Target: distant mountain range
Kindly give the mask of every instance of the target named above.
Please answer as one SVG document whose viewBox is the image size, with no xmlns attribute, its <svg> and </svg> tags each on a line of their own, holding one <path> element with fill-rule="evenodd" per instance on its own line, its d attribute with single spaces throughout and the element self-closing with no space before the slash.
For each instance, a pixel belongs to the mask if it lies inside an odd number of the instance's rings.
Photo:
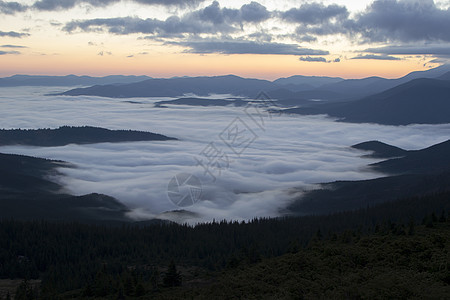
<svg viewBox="0 0 450 300">
<path fill-rule="evenodd" d="M 76 127 L 64 126 L 56 129 L 31 129 L 27 130 L 19 129 L 0 129 L 0 146 L 9 145 L 25 145 L 49 147 L 62 146 L 69 144 L 84 144 L 103 143 L 107 142 L 111 143 L 141 141 L 158 141 L 175 140 L 177 139 L 158 134 L 149 132 L 126 130 L 112 130 L 96 127 L 87 126 L 81 127 Z"/>
<path fill-rule="evenodd" d="M 133 97 L 181 97 L 186 94 L 190 93 L 202 96 L 213 94 L 230 94 L 238 96 L 254 97 L 261 91 L 274 94 L 273 98 L 288 98 L 334 100 L 352 100 L 380 92 L 418 78 L 437 78 L 450 72 L 450 65 L 445 65 L 426 71 L 413 72 L 399 79 L 388 79 L 377 77 L 372 77 L 360 79 L 350 79 L 346 80 L 336 77 L 303 76 L 299 75 L 277 79 L 272 82 L 265 80 L 242 78 L 234 75 L 205 77 L 178 77 L 166 79 L 147 79 L 143 81 L 130 83 L 116 82 L 121 84 L 110 84 L 76 89 L 65 92 L 64 95 L 91 95 L 116 98 Z M 282 96 L 280 91 L 285 91 Z"/>
<path fill-rule="evenodd" d="M 166 79 L 157 79 L 144 76 L 110 76 L 100 78 L 70 75 L 62 77 L 44 76 L 30 76 L 18 75 L 6 78 L 0 78 L 0 86 L 41 85 L 72 85 L 95 84 L 89 87 L 72 89 L 57 95 L 77 96 L 84 95 L 118 98 L 147 97 L 179 97 L 171 104 L 196 105 L 205 106 L 214 105 L 221 106 L 230 104 L 222 99 L 206 99 L 184 96 L 192 94 L 202 97 L 214 94 L 225 94 L 248 98 L 240 100 L 234 99 L 232 104 L 237 106 L 244 105 L 246 100 L 256 98 L 263 91 L 267 97 L 276 100 L 280 107 L 288 108 L 282 112 L 301 114 L 326 114 L 346 122 L 367 123 L 376 123 L 390 125 L 429 124 L 450 123 L 450 65 L 444 65 L 427 71 L 413 72 L 401 78 L 391 79 L 376 77 L 345 80 L 337 77 L 295 76 L 278 79 L 272 82 L 266 80 L 243 78 L 234 75 L 205 77 L 177 77 Z M 160 102 L 156 104 L 161 106 L 170 102 Z"/>
<path fill-rule="evenodd" d="M 25 75 L 15 75 L 10 77 L 0 78 L 0 87 L 36 86 L 85 86 L 94 85 L 117 84 L 124 84 L 142 81 L 151 78 L 147 76 L 132 76 L 114 75 L 102 77 L 80 76 L 73 75 L 61 76 L 47 76 Z"/>
<path fill-rule="evenodd" d="M 60 94 L 63 95 L 75 96 L 84 95 L 89 95 L 116 98 L 145 97 L 179 97 L 189 93 L 201 96 L 207 96 L 211 94 L 229 94 L 239 96 L 256 96 L 258 92 L 272 90 L 279 88 L 276 84 L 266 80 L 252 79 L 247 79 L 232 75 L 225 76 L 203 77 L 189 77 L 165 79 L 150 79 L 143 81 L 129 84 L 111 85 L 99 85 L 86 88 L 77 88 Z"/>
<path fill-rule="evenodd" d="M 352 146 L 354 148 L 372 152 L 374 157 L 397 157 L 367 166 L 381 174 L 391 174 L 388 176 L 370 180 L 352 181 L 339 181 L 321 184 L 321 188 L 307 192 L 289 207 L 290 213 L 305 215 L 334 213 L 340 211 L 353 210 L 403 198 L 427 195 L 450 190 L 450 140 L 421 150 L 408 151 L 376 141 L 367 142 Z"/>
</svg>

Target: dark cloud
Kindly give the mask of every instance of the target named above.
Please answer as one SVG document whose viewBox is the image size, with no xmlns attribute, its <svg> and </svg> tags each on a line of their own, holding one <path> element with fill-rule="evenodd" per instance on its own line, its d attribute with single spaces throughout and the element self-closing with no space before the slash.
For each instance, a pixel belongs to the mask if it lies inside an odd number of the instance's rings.
<svg viewBox="0 0 450 300">
<path fill-rule="evenodd" d="M 27 10 L 29 8 L 25 5 L 23 5 L 17 2 L 10 2 L 0 1 L 0 13 L 5 14 L 14 14 L 18 12 L 22 12 Z"/>
<path fill-rule="evenodd" d="M 317 41 L 317 38 L 313 36 L 309 35 L 304 35 L 302 36 L 296 37 L 297 40 L 304 42 L 313 42 Z"/>
<path fill-rule="evenodd" d="M 254 40 L 262 42 L 271 42 L 273 38 L 274 37 L 270 34 L 265 32 L 256 32 L 251 34 L 250 34 L 247 36 L 249 40 Z"/>
<path fill-rule="evenodd" d="M 450 45 L 446 44 L 447 45 L 419 45 L 387 46 L 375 48 L 370 48 L 363 51 L 363 52 L 367 52 L 379 54 L 394 55 L 425 55 L 446 56 L 450 56 Z"/>
<path fill-rule="evenodd" d="M 0 48 L 27 48 L 29 47 L 18 45 L 1 45 Z"/>
<path fill-rule="evenodd" d="M 355 57 L 351 58 L 352 59 L 360 59 L 377 60 L 401 60 L 400 58 L 388 55 L 377 55 L 369 54 L 367 55 L 359 55 Z"/>
<path fill-rule="evenodd" d="M 356 27 L 351 29 L 355 30 L 370 42 L 390 42 L 395 41 L 406 42 L 429 41 L 450 41 L 450 9 L 441 9 L 436 6 L 433 0 L 376 0 L 369 6 L 365 12 L 357 17 L 356 22 Z"/>
<path fill-rule="evenodd" d="M 30 34 L 26 33 L 21 33 L 13 31 L 6 32 L 0 31 L 0 37 L 7 37 L 20 38 L 30 36 Z"/>
<path fill-rule="evenodd" d="M 296 30 L 296 34 L 305 41 L 310 42 L 317 40 L 316 36 L 320 36 L 346 32 L 349 25 L 350 20 L 348 19 L 349 13 L 346 7 L 334 4 L 326 6 L 320 3 L 309 3 L 301 5 L 299 8 L 293 8 L 287 11 L 277 14 L 285 21 L 291 23 L 299 24 Z M 299 37 L 294 39 L 299 40 Z"/>
<path fill-rule="evenodd" d="M 78 29 L 85 32 L 97 32 L 106 31 L 113 34 L 124 35 L 135 33 L 152 34 L 160 36 L 168 37 L 182 33 L 190 33 L 194 34 L 207 33 L 230 32 L 235 31 L 234 28 L 226 24 L 214 24 L 210 22 L 206 22 L 196 19 L 192 19 L 180 18 L 176 16 L 172 16 L 163 21 L 156 19 L 142 19 L 135 17 L 82 20 L 72 21 L 66 24 L 63 29 L 68 32 L 72 32 Z"/>
<path fill-rule="evenodd" d="M 312 57 L 309 56 L 305 57 L 300 57 L 299 59 L 300 61 L 309 62 L 325 62 L 326 64 L 327 60 L 323 57 Z"/>
<path fill-rule="evenodd" d="M 271 13 L 262 5 L 256 2 L 252 2 L 249 4 L 244 5 L 239 9 L 221 8 L 219 3 L 215 0 L 211 5 L 203 9 L 196 11 L 190 13 L 186 15 L 186 19 L 198 18 L 203 21 L 210 22 L 214 24 L 229 23 L 229 24 L 250 23 L 256 23 L 264 21 L 271 17 Z"/>
<path fill-rule="evenodd" d="M 268 11 L 266 7 L 256 2 L 252 2 L 249 4 L 243 5 L 240 10 L 240 17 L 242 21 L 247 22 L 259 22 L 264 21 L 270 18 L 272 14 Z"/>
<path fill-rule="evenodd" d="M 338 34 L 343 34 L 360 43 L 385 42 L 400 42 L 404 43 L 421 42 L 433 42 L 450 41 L 450 9 L 441 9 L 437 7 L 433 0 L 375 0 L 366 10 L 350 19 L 346 7 L 333 4 L 328 6 L 317 3 L 304 4 L 298 8 L 294 8 L 278 14 L 282 19 L 291 23 L 299 23 L 295 34 L 318 36 Z"/>
<path fill-rule="evenodd" d="M 34 3 L 32 7 L 39 10 L 50 11 L 56 10 L 69 9 L 81 4 L 88 4 L 95 7 L 102 7 L 107 6 L 114 3 L 120 2 L 120 0 L 41 0 Z M 130 1 L 148 5 L 154 5 L 171 6 L 182 7 L 195 6 L 206 0 L 130 0 Z"/>
<path fill-rule="evenodd" d="M 126 17 L 122 18 L 111 18 L 83 20 L 71 21 L 66 24 L 63 29 L 68 32 L 71 32 L 77 29 L 87 32 L 103 31 L 105 27 L 108 32 L 116 34 L 144 33 L 153 33 L 165 22 L 154 19 L 143 19 L 131 17 Z"/>
<path fill-rule="evenodd" d="M 22 54 L 18 51 L 1 51 L 0 49 L 0 55 L 6 55 L 13 54 L 13 55 Z"/>
<path fill-rule="evenodd" d="M 216 40 L 206 40 L 170 43 L 189 48 L 184 52 L 204 54 L 209 53 L 232 54 L 264 54 L 287 55 L 328 55 L 329 51 L 318 50 L 314 49 L 302 48 L 297 45 L 293 44 L 273 43 L 263 42 L 247 41 L 238 39 L 234 40 L 226 40 L 218 39 Z"/>
<path fill-rule="evenodd" d="M 281 12 L 281 17 L 288 22 L 304 24 L 311 25 L 324 24 L 329 22 L 333 19 L 345 19 L 348 17 L 349 13 L 345 6 L 341 6 L 334 4 L 327 6 L 320 3 L 309 3 L 301 5 L 299 8 L 293 8 L 285 12 Z"/>
<path fill-rule="evenodd" d="M 255 2 L 243 6 L 239 9 L 235 9 L 221 8 L 218 2 L 216 1 L 210 5 L 202 9 L 190 12 L 180 17 L 176 16 L 172 16 L 163 21 L 156 19 L 142 19 L 135 17 L 113 18 L 102 19 L 80 20 L 71 21 L 64 26 L 64 31 L 71 32 L 77 29 L 88 32 L 93 31 L 101 31 L 105 30 L 114 34 L 125 34 L 135 33 L 154 34 L 160 37 L 170 37 L 186 33 L 196 34 L 207 33 L 228 33 L 240 30 L 233 25 L 240 25 L 242 28 L 242 23 L 260 22 L 270 17 L 270 14 L 265 7 Z"/>
</svg>

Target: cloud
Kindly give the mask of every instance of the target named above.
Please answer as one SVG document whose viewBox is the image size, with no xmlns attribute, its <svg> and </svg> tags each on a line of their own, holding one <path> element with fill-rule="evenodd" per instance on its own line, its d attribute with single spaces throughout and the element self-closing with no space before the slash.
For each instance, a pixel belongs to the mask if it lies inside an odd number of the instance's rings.
<svg viewBox="0 0 450 300">
<path fill-rule="evenodd" d="M 401 60 L 400 58 L 392 56 L 386 55 L 375 55 L 370 54 L 366 55 L 359 55 L 355 57 L 351 58 L 352 59 L 360 59 L 377 60 Z"/>
<path fill-rule="evenodd" d="M 307 56 L 305 57 L 300 57 L 299 60 L 305 62 L 315 62 L 332 63 L 338 63 L 342 60 L 340 58 L 336 58 L 332 60 L 327 60 L 326 58 L 322 57 L 315 57 Z"/>
<path fill-rule="evenodd" d="M 325 62 L 325 63 L 327 62 L 326 58 L 322 57 L 312 57 L 308 56 L 306 57 L 300 57 L 299 59 L 300 61 L 309 62 Z"/>
<path fill-rule="evenodd" d="M 94 7 L 104 7 L 116 3 L 120 2 L 120 0 L 42 0 L 34 3 L 32 6 L 34 9 L 46 11 L 52 11 L 56 10 L 69 9 L 81 4 L 88 4 Z M 179 7 L 193 7 L 206 0 L 128 0 L 131 2 L 136 2 L 141 4 L 150 5 L 172 6 Z"/>
<path fill-rule="evenodd" d="M 0 49 L 0 55 L 9 55 L 13 54 L 11 55 L 15 55 L 22 54 L 18 51 L 1 51 Z"/>
<path fill-rule="evenodd" d="M 284 12 L 279 12 L 278 16 L 287 22 L 298 24 L 295 34 L 317 36 L 342 34 L 359 43 L 390 42 L 412 43 L 417 42 L 450 42 L 450 9 L 444 9 L 437 7 L 433 0 L 375 0 L 363 12 L 351 17 L 346 7 L 333 4 L 328 6 L 318 3 L 312 3 L 304 4 L 298 8 L 293 8 Z"/>
<path fill-rule="evenodd" d="M 9 45 L 1 45 L 0 48 L 27 48 L 29 47 L 18 45 L 13 45 L 7 44 Z"/>
<path fill-rule="evenodd" d="M 108 51 L 100 51 L 97 55 L 101 56 L 108 55 L 112 55 L 112 52 Z"/>
<path fill-rule="evenodd" d="M 256 23 L 264 21 L 270 18 L 272 14 L 268 11 L 266 7 L 256 2 L 252 2 L 249 4 L 243 5 L 240 10 L 240 17 L 241 21 L 246 22 L 252 22 Z"/>
<path fill-rule="evenodd" d="M 401 46 L 394 45 L 375 48 L 369 48 L 364 50 L 363 52 L 367 52 L 380 54 L 395 55 L 427 55 L 446 56 L 450 56 L 450 45 L 446 44 L 441 45 L 437 44 L 425 44 L 421 45 L 399 45 Z"/>
<path fill-rule="evenodd" d="M 72 21 L 66 24 L 63 29 L 64 30 L 70 33 L 78 29 L 85 32 L 100 32 L 105 30 L 110 33 L 120 35 L 126 35 L 136 33 L 150 34 L 160 36 L 171 36 L 183 33 L 190 33 L 194 34 L 207 33 L 230 32 L 237 30 L 229 25 L 224 23 L 218 24 L 202 21 L 198 19 L 183 19 L 176 16 L 172 16 L 163 21 L 156 19 L 143 19 L 135 17 L 82 20 Z"/>
<path fill-rule="evenodd" d="M 305 48 L 302 48 L 295 44 L 288 44 L 269 42 L 263 42 L 249 41 L 241 39 L 213 39 L 211 40 L 205 40 L 181 42 L 174 42 L 170 44 L 174 44 L 189 48 L 184 52 L 205 54 L 206 53 L 235 54 L 264 54 L 287 55 L 329 55 L 328 51 Z"/>
<path fill-rule="evenodd" d="M 31 35 L 27 33 L 21 33 L 13 31 L 6 32 L 0 31 L 0 37 L 9 37 L 18 38 L 27 37 Z"/>
<path fill-rule="evenodd" d="M 348 17 L 349 13 L 345 6 L 341 6 L 334 4 L 326 6 L 320 3 L 307 3 L 302 5 L 298 8 L 293 8 L 287 11 L 281 13 L 281 18 L 289 22 L 294 23 L 298 23 L 302 24 L 311 25 L 323 24 L 328 23 L 334 19 L 345 19 Z"/>
<path fill-rule="evenodd" d="M 371 42 L 390 42 L 395 41 L 406 42 L 429 41 L 450 41 L 450 10 L 438 8 L 433 0 L 376 0 L 361 14 L 356 18 L 355 25 L 352 31 L 356 31 L 366 39 Z"/>
<path fill-rule="evenodd" d="M 315 41 L 317 36 L 330 35 L 338 33 L 346 33 L 349 21 L 348 19 L 349 13 L 346 7 L 334 4 L 326 6 L 320 3 L 306 3 L 297 8 L 293 8 L 287 11 L 278 13 L 279 16 L 285 21 L 290 23 L 299 24 L 295 31 L 297 35 L 311 41 Z"/>
<path fill-rule="evenodd" d="M 380 176 L 366 171 L 364 166 L 376 160 L 360 158 L 364 153 L 347 147 L 366 140 L 379 140 L 408 149 L 422 148 L 448 139 L 449 125 L 418 125 L 397 127 L 366 124 L 337 123 L 323 116 L 294 116 L 288 115 L 274 116 L 265 123 L 265 132 L 257 127 L 240 107 L 182 107 L 156 108 L 151 104 L 160 99 L 138 99 L 139 103 L 128 103 L 126 99 L 121 100 L 84 96 L 67 98 L 62 96 L 48 97 L 41 95 L 62 90 L 54 87 L 42 89 L 36 95 L 36 88 L 20 87 L 20 93 L 15 89 L 2 91 L 4 99 L 0 113 L 0 128 L 53 128 L 63 125 L 89 125 L 117 129 L 130 129 L 152 131 L 179 138 L 181 140 L 161 142 L 109 143 L 89 145 L 71 145 L 47 148 L 18 146 L 1 147 L 0 152 L 30 155 L 68 161 L 78 165 L 73 169 L 61 169 L 66 176 L 55 178 L 74 194 L 97 192 L 111 195 L 148 217 L 156 216 L 166 211 L 179 209 L 167 198 L 167 187 L 171 178 L 181 172 L 194 174 L 201 180 L 203 188 L 202 201 L 186 209 L 198 215 L 185 220 L 190 223 L 223 219 L 241 220 L 264 216 L 280 216 L 284 208 L 297 196 L 296 188 L 315 188 L 315 183 L 339 180 L 367 179 Z M 256 132 L 258 138 L 238 157 L 217 137 L 238 116 Z M 223 170 L 214 183 L 194 159 L 210 142 L 215 142 L 218 147 L 230 156 L 229 168 Z M 175 213 L 168 218 L 179 221 Z M 28 100 L 33 94 L 33 102 Z"/>
<path fill-rule="evenodd" d="M 27 10 L 29 8 L 25 5 L 23 5 L 17 2 L 10 2 L 0 1 L 0 14 L 14 14 L 18 12 L 22 12 Z"/>
<path fill-rule="evenodd" d="M 214 1 L 211 5 L 201 9 L 187 13 L 181 17 L 177 16 L 171 16 L 164 20 L 160 20 L 152 18 L 144 19 L 134 17 L 106 18 L 86 20 L 75 20 L 67 23 L 63 29 L 68 32 L 72 32 L 77 29 L 87 32 L 97 32 L 106 30 L 110 33 L 124 35 L 134 33 L 152 34 L 156 36 L 165 37 L 176 36 L 180 34 L 223 33 L 228 33 L 240 30 L 244 23 L 260 22 L 269 18 L 270 14 L 265 7 L 255 2 L 244 5 L 239 9 L 235 9 L 221 8 L 218 2 Z"/>
</svg>

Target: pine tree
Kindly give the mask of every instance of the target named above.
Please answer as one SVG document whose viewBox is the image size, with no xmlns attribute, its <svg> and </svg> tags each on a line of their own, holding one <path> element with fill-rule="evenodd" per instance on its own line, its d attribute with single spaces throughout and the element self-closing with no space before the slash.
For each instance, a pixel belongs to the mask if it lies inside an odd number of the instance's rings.
<svg viewBox="0 0 450 300">
<path fill-rule="evenodd" d="M 172 262 L 169 264 L 168 270 L 163 279 L 163 282 L 165 286 L 170 287 L 181 286 L 182 279 L 181 276 L 177 270 L 174 261 L 170 261 Z"/>
</svg>

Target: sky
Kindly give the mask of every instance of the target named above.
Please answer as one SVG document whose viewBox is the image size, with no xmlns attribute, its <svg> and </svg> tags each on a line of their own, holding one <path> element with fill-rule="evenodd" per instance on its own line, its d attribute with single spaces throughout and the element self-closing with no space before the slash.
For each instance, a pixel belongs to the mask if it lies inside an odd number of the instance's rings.
<svg viewBox="0 0 450 300">
<path fill-rule="evenodd" d="M 450 61 L 450 1 L 416 0 L 329 0 L 325 1 L 293 0 L 220 1 L 208 0 L 38 0 L 10 1 L 0 0 L 0 76 L 23 74 L 63 75 L 68 74 L 101 76 L 115 74 L 145 75 L 156 77 L 217 75 L 232 74 L 247 77 L 270 79 L 295 75 L 321 75 L 354 78 L 377 76 L 392 78 L 403 76 L 412 71 L 435 67 Z"/>
</svg>

